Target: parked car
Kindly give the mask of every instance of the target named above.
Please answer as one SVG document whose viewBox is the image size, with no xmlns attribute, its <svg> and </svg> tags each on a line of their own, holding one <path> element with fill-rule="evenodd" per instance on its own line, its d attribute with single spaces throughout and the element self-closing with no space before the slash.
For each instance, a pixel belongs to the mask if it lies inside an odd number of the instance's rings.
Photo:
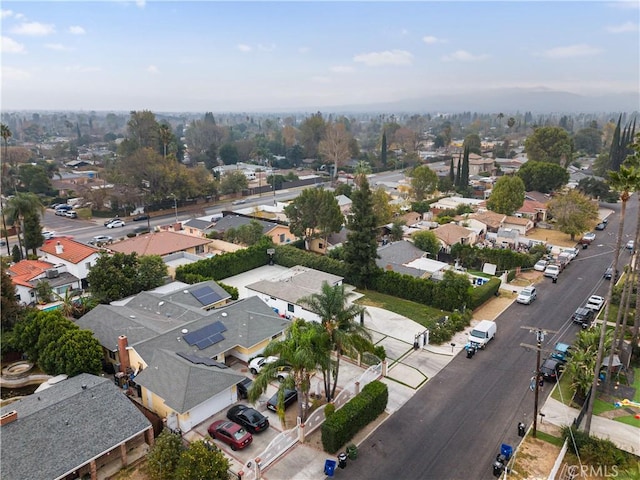
<svg viewBox="0 0 640 480">
<path fill-rule="evenodd" d="M 579 323 L 584 330 L 590 327 L 593 321 L 595 316 L 594 311 L 588 308 L 584 307 L 579 307 L 573 314 L 571 318 L 574 323 Z"/>
<path fill-rule="evenodd" d="M 596 238 L 596 234 L 593 232 L 589 232 L 585 234 L 584 234 L 580 242 L 581 244 L 585 245 L 590 245 Z"/>
<path fill-rule="evenodd" d="M 45 240 L 49 240 L 55 237 L 55 232 L 51 231 L 42 231 L 42 235 Z"/>
<path fill-rule="evenodd" d="M 585 305 L 585 307 L 597 312 L 601 309 L 605 302 L 605 298 L 601 296 L 597 295 L 594 295 L 590 296 Z"/>
<path fill-rule="evenodd" d="M 150 219 L 148 214 L 140 214 L 135 216 L 134 216 L 132 220 L 135 221 L 141 221 Z"/>
<path fill-rule="evenodd" d="M 626 243 L 625 248 L 625 249 L 632 253 L 634 250 L 634 240 L 630 240 Z"/>
<path fill-rule="evenodd" d="M 117 218 L 112 218 L 105 221 L 103 225 L 106 227 L 107 226 L 112 222 L 117 220 L 121 220 L 120 219 L 116 217 Z"/>
<path fill-rule="evenodd" d="M 249 364 L 249 371 L 255 375 L 259 374 L 263 367 L 268 364 L 276 362 L 279 358 L 274 356 L 266 357 L 259 356 L 254 358 Z"/>
<path fill-rule="evenodd" d="M 269 421 L 266 417 L 256 410 L 246 405 L 241 404 L 231 407 L 226 414 L 228 419 L 241 425 L 247 429 L 251 433 L 255 433 L 266 430 L 269 426 Z"/>
<path fill-rule="evenodd" d="M 232 450 L 237 450 L 242 449 L 251 444 L 253 437 L 250 433 L 245 430 L 242 426 L 230 421 L 224 420 L 219 420 L 212 423 L 208 428 L 209 435 L 213 438 L 221 441 L 229 445 Z"/>
<path fill-rule="evenodd" d="M 72 210 L 73 207 L 71 205 L 65 204 L 60 204 L 55 208 L 56 212 L 56 214 L 59 210 L 62 211 Z"/>
<path fill-rule="evenodd" d="M 603 222 L 598 223 L 595 227 L 595 230 L 601 231 L 606 229 L 607 225 L 607 223 L 603 221 Z"/>
<path fill-rule="evenodd" d="M 526 304 L 531 304 L 537 297 L 537 291 L 535 287 L 530 286 L 523 289 L 518 295 L 516 299 L 517 303 Z"/>
<path fill-rule="evenodd" d="M 557 278 L 560 272 L 561 271 L 559 266 L 554 264 L 549 264 L 545 269 L 543 275 L 546 277 Z"/>
<path fill-rule="evenodd" d="M 561 374 L 561 362 L 557 359 L 549 357 L 543 363 L 540 368 L 540 374 L 543 376 L 544 380 L 551 381 L 557 381 Z"/>
<path fill-rule="evenodd" d="M 286 365 L 278 367 L 276 377 L 279 382 L 283 382 L 287 377 L 289 377 L 291 371 L 291 367 Z"/>
<path fill-rule="evenodd" d="M 78 215 L 76 211 L 72 210 L 68 210 L 64 212 L 64 216 L 68 218 L 78 218 Z"/>
<path fill-rule="evenodd" d="M 614 275 L 614 268 L 612 267 L 608 267 L 605 271 L 603 277 L 604 279 L 611 280 Z M 618 280 L 619 273 L 616 269 L 615 273 L 615 277 L 614 281 Z"/>
<path fill-rule="evenodd" d="M 232 202 L 232 205 L 239 205 L 247 203 L 245 202 L 247 201 L 243 199 L 239 199 Z"/>
<path fill-rule="evenodd" d="M 91 244 L 96 245 L 101 244 L 108 243 L 112 241 L 112 237 L 111 236 L 103 235 L 97 235 L 99 236 L 95 236 L 88 242 Z"/>
<path fill-rule="evenodd" d="M 106 225 L 107 228 L 112 228 L 123 227 L 125 226 L 125 222 L 121 220 L 118 219 L 111 222 Z"/>
<path fill-rule="evenodd" d="M 240 382 L 236 385 L 238 394 L 238 398 L 243 399 L 247 399 L 248 397 L 248 392 L 252 386 L 253 382 L 250 378 L 246 377 L 245 378 L 245 379 Z"/>
<path fill-rule="evenodd" d="M 55 215 L 58 216 L 65 216 L 67 209 L 56 209 L 55 211 Z"/>
<path fill-rule="evenodd" d="M 134 228 L 133 232 L 136 234 L 143 234 L 151 232 L 147 225 L 142 225 Z"/>
<path fill-rule="evenodd" d="M 284 401 L 283 405 L 284 409 L 285 409 L 292 404 L 296 402 L 298 397 L 297 395 L 297 391 L 293 389 L 285 389 L 283 393 L 284 397 Z M 277 411 L 278 402 L 278 398 L 279 392 L 276 392 L 267 402 L 267 408 L 275 412 Z"/>
<path fill-rule="evenodd" d="M 575 259 L 578 255 L 580 250 L 576 248 L 563 248 L 561 254 L 564 253 L 568 254 L 571 260 Z"/>
<path fill-rule="evenodd" d="M 544 272 L 545 269 L 549 263 L 547 260 L 541 259 L 533 266 L 534 270 Z"/>
<path fill-rule="evenodd" d="M 554 352 L 551 355 L 552 358 L 559 360 L 563 364 L 567 362 L 568 358 L 571 354 L 571 345 L 561 342 L 557 342 L 554 348 Z"/>
</svg>

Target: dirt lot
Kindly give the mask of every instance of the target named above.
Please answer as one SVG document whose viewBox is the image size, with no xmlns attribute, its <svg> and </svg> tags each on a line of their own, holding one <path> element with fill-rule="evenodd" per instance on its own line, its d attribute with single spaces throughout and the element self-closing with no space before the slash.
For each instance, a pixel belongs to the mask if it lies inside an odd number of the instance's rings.
<svg viewBox="0 0 640 480">
<path fill-rule="evenodd" d="M 509 478 L 514 479 L 547 479 L 560 452 L 560 448 L 545 441 L 529 436 L 527 436 L 517 452 L 514 464 Z M 538 430 L 557 437 L 561 436 L 560 429 L 554 425 L 548 424 L 538 424 Z"/>
<path fill-rule="evenodd" d="M 572 241 L 569 235 L 556 230 L 551 230 L 545 229 L 535 228 L 527 233 L 526 238 L 537 240 L 545 241 L 550 244 L 562 247 L 573 247 L 577 244 L 577 239 Z"/>
</svg>

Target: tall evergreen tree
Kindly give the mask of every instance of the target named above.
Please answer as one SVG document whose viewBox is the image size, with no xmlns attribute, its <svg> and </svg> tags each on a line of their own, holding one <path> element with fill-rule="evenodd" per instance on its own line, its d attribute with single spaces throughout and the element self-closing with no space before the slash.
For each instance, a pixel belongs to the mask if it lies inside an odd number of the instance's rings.
<svg viewBox="0 0 640 480">
<path fill-rule="evenodd" d="M 454 185 L 455 187 L 459 187 L 461 183 L 461 160 L 459 156 L 458 160 L 456 173 Z"/>
<path fill-rule="evenodd" d="M 42 233 L 42 227 L 40 221 L 40 215 L 36 212 L 27 212 L 24 217 L 24 224 L 25 232 L 24 230 L 25 250 L 27 251 L 32 250 L 33 254 L 37 256 L 37 248 L 43 245 L 44 239 Z"/>
<path fill-rule="evenodd" d="M 452 184 L 455 185 L 455 178 L 454 161 L 452 157 L 450 165 L 449 178 L 450 179 Z"/>
<path fill-rule="evenodd" d="M 381 157 L 380 155 L 381 162 L 383 166 L 386 166 L 387 162 L 387 144 L 386 131 L 384 131 L 382 136 L 381 147 Z"/>
<path fill-rule="evenodd" d="M 635 133 L 635 119 L 633 124 L 629 124 L 621 131 L 621 121 L 622 115 L 620 115 L 613 136 L 609 156 L 608 169 L 615 171 L 619 171 L 622 164 L 628 156 L 633 154 L 632 144 Z"/>
<path fill-rule="evenodd" d="M 466 189 L 469 184 L 469 161 L 470 147 L 466 146 L 464 150 L 462 165 L 462 171 L 460 175 L 460 183 L 459 187 Z"/>
<path fill-rule="evenodd" d="M 344 249 L 344 257 L 347 268 L 348 280 L 358 286 L 369 286 L 379 270 L 375 262 L 377 257 L 376 224 L 376 218 L 373 208 L 373 196 L 367 178 L 363 176 L 358 179 L 358 187 L 353 194 L 351 212 L 347 220 L 347 228 L 349 232 Z"/>
</svg>

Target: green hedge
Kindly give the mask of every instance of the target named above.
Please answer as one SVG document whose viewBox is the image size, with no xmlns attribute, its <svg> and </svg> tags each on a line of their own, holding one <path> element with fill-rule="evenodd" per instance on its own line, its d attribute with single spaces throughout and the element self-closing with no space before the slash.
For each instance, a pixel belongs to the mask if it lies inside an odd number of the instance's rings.
<svg viewBox="0 0 640 480">
<path fill-rule="evenodd" d="M 490 279 L 487 283 L 477 287 L 471 287 L 470 297 L 470 305 L 469 305 L 472 310 L 478 307 L 483 304 L 498 292 L 501 283 L 500 279 L 495 277 Z"/>
<path fill-rule="evenodd" d="M 382 293 L 427 305 L 431 305 L 433 300 L 435 285 L 433 281 L 414 277 L 387 270 L 375 278 L 371 286 L 373 290 Z"/>
<path fill-rule="evenodd" d="M 323 447 L 325 451 L 332 454 L 348 442 L 363 428 L 378 417 L 385 410 L 388 400 L 388 387 L 380 381 L 373 381 L 365 386 L 360 393 L 353 398 L 323 422 L 321 431 Z"/>
<path fill-rule="evenodd" d="M 179 266 L 176 270 L 176 280 L 188 283 L 195 283 L 210 279 L 219 280 L 239 274 L 267 264 L 269 260 L 266 250 L 273 247 L 272 242 L 261 242 L 250 247 L 235 252 L 222 254 L 187 265 Z"/>
<path fill-rule="evenodd" d="M 337 260 L 311 252 L 299 249 L 289 245 L 280 245 L 275 247 L 276 252 L 274 258 L 275 263 L 282 266 L 290 268 L 299 265 L 329 273 L 345 278 L 346 272 L 345 264 Z M 348 278 L 344 280 L 348 283 Z"/>
</svg>

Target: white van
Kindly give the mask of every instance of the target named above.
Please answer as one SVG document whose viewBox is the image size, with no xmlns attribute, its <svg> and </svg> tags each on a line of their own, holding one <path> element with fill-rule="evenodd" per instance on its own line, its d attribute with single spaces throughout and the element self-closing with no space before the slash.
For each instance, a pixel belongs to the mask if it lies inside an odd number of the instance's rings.
<svg viewBox="0 0 640 480">
<path fill-rule="evenodd" d="M 496 333 L 497 327 L 495 321 L 486 320 L 482 320 L 473 328 L 469 334 L 469 341 L 472 346 L 479 348 L 484 349 L 489 341 L 494 338 Z"/>
</svg>

